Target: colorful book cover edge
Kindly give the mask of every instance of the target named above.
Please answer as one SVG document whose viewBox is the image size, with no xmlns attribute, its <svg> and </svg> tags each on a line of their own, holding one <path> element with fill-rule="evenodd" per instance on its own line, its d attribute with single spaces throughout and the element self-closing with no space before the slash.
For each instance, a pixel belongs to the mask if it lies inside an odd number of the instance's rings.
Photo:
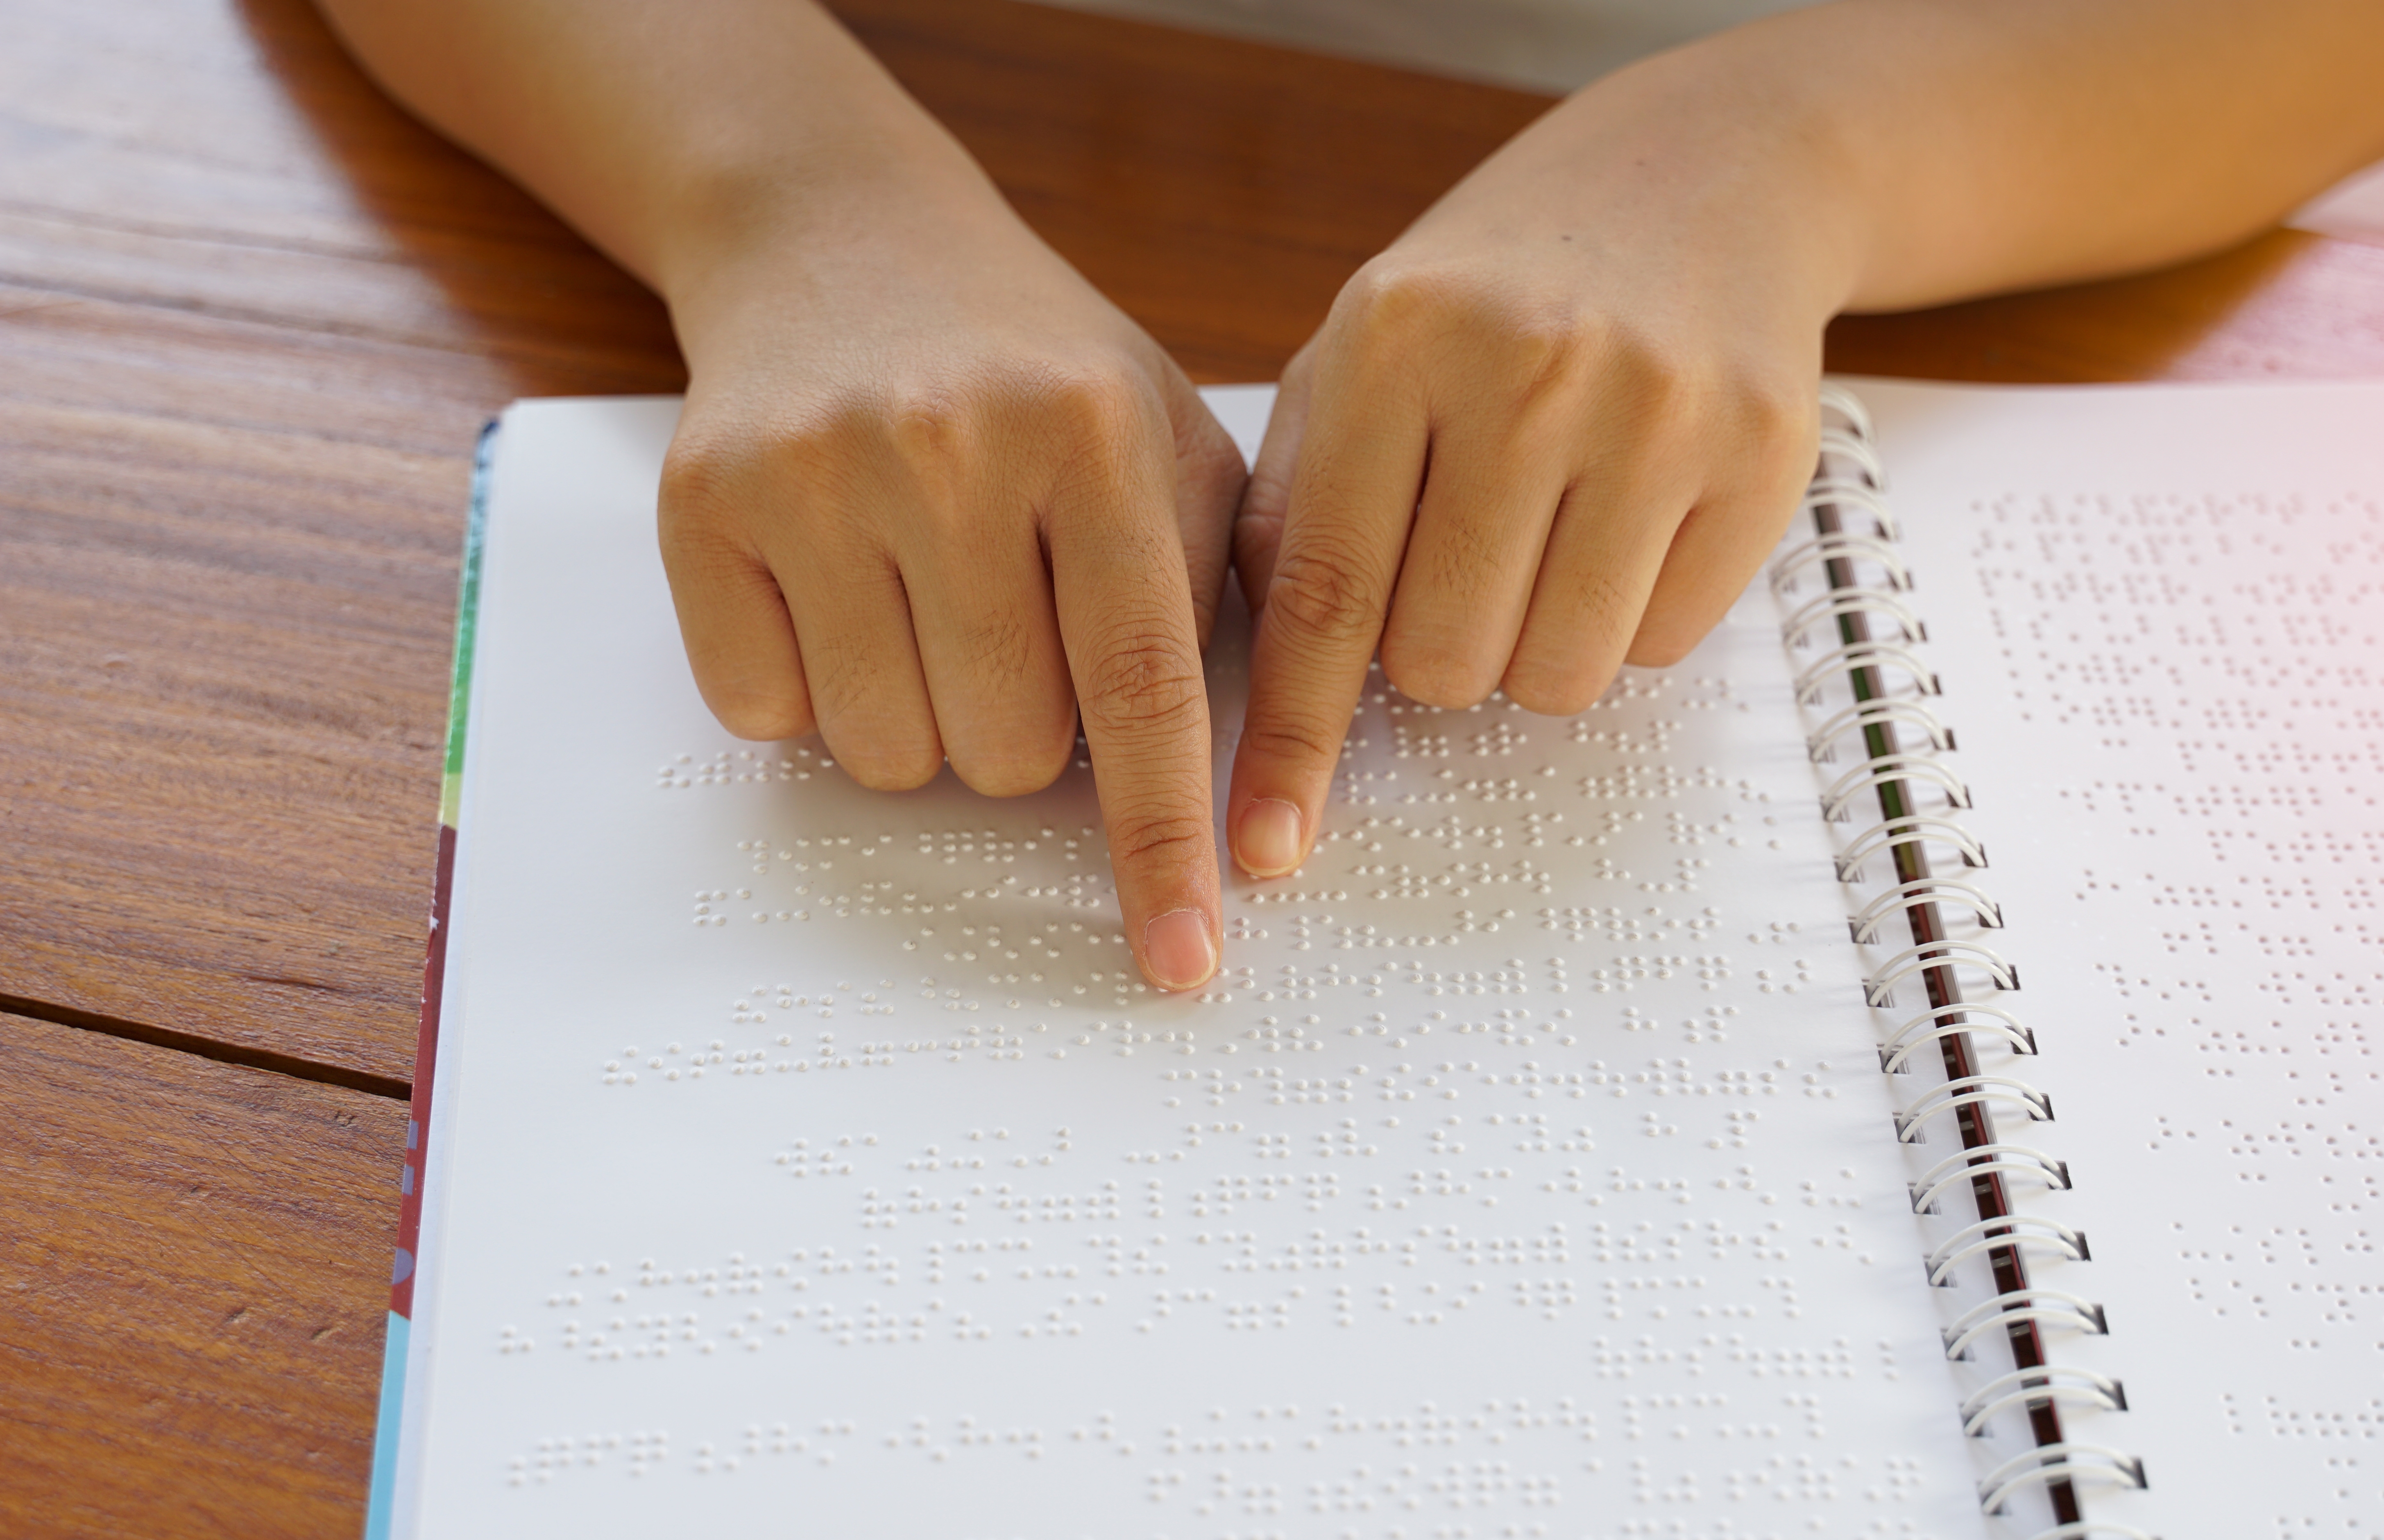
<svg viewBox="0 0 2384 1540">
<path fill-rule="evenodd" d="M 490 481 L 499 421 L 486 424 L 476 447 L 459 586 L 441 785 L 434 886 L 429 913 L 404 1165 L 400 1179 L 401 1199 L 365 1528 L 365 1540 L 388 1540 L 391 1526 L 424 1190 L 453 873 Z"/>
</svg>

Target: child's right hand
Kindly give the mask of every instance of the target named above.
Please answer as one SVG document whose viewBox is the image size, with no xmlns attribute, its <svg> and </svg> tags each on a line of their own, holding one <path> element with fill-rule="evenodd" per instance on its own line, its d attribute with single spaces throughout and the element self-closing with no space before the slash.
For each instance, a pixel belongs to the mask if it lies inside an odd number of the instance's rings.
<svg viewBox="0 0 2384 1540">
<path fill-rule="evenodd" d="M 949 762 L 966 785 L 994 796 L 1043 789 L 1068 765 L 1080 717 L 1095 767 L 1124 927 L 1146 977 L 1166 988 L 1197 987 L 1215 970 L 1221 936 L 1202 651 L 1222 587 L 1243 467 L 1237 450 L 1161 347 L 1037 239 L 975 177 L 953 172 L 822 226 L 818 190 L 806 190 L 808 240 L 779 240 L 765 218 L 700 263 L 681 260 L 671 301 L 692 374 L 685 413 L 664 468 L 661 542 L 689 656 L 706 703 L 739 737 L 770 740 L 817 732 L 855 780 L 875 789 L 913 789 Z"/>
</svg>

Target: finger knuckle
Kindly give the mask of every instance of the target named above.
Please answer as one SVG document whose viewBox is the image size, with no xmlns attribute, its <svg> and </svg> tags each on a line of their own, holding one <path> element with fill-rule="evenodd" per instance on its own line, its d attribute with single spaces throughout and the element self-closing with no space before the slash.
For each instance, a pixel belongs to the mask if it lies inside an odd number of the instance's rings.
<svg viewBox="0 0 2384 1540">
<path fill-rule="evenodd" d="M 1625 662 L 1634 666 L 1648 667 L 1669 667 L 1679 664 L 1694 648 L 1701 635 L 1689 633 L 1685 627 L 1669 625 L 1649 627 L 1634 638 L 1625 656 Z"/>
<path fill-rule="evenodd" d="M 1269 512 L 1246 502 L 1235 518 L 1232 534 L 1234 560 L 1246 575 L 1253 569 L 1263 569 L 1273 559 L 1281 543 L 1284 517 L 1279 508 Z"/>
<path fill-rule="evenodd" d="M 913 749 L 875 747 L 855 751 L 850 750 L 839 754 L 838 761 L 857 783 L 873 791 L 904 791 L 916 789 L 933 779 L 941 767 L 941 758 L 931 751 L 922 751 Z"/>
<path fill-rule="evenodd" d="M 1338 760 L 1347 729 L 1318 726 L 1305 717 L 1285 715 L 1254 716 L 1246 722 L 1240 741 L 1243 750 L 1270 762 L 1291 764 L 1331 764 Z"/>
<path fill-rule="evenodd" d="M 1639 616 L 1639 594 L 1608 571 L 1596 567 L 1574 575 L 1571 607 L 1577 651 L 1584 652 L 1607 652 L 1619 646 L 1633 633 Z"/>
<path fill-rule="evenodd" d="M 1175 458 L 1180 496 L 1202 510 L 1231 510 L 1239 503 L 1248 483 L 1251 472 L 1240 451 L 1229 437 L 1220 441 L 1205 441 L 1179 447 Z"/>
<path fill-rule="evenodd" d="M 978 404 L 962 382 L 942 379 L 907 380 L 890 389 L 871 431 L 882 443 L 886 475 L 911 523 L 931 544 L 964 539 L 970 531 L 971 495 L 985 453 L 983 423 Z M 838 436 L 850 441 L 860 435 L 849 428 Z"/>
<path fill-rule="evenodd" d="M 1298 551 L 1280 553 L 1267 596 L 1267 606 L 1279 624 L 1289 627 L 1306 640 L 1332 643 L 1370 642 L 1379 634 L 1384 615 L 1384 585 L 1363 570 L 1360 555 L 1310 537 Z"/>
<path fill-rule="evenodd" d="M 1139 739 L 1170 737 L 1197 730 L 1205 723 L 1206 684 L 1193 652 L 1178 638 L 1155 628 L 1105 638 L 1089 669 L 1082 702 L 1087 732 L 1106 739 L 1122 737 Z"/>
<path fill-rule="evenodd" d="M 1024 743 L 1007 744 L 999 749 L 979 749 L 967 753 L 954 750 L 951 760 L 957 776 L 971 789 L 984 796 L 1004 798 L 1027 795 L 1046 789 L 1064 772 L 1073 745 L 1063 742 L 1037 752 Z"/>
<path fill-rule="evenodd" d="M 776 686 L 736 680 L 708 682 L 701 691 L 715 717 L 731 735 L 749 741 L 778 741 L 801 736 L 813 729 L 811 716 L 801 691 L 782 683 Z"/>
<path fill-rule="evenodd" d="M 1534 296 L 1493 292 L 1481 297 L 1478 332 L 1496 354 L 1502 374 L 1526 400 L 1583 388 L 1612 358 L 1623 333 L 1608 313 L 1591 306 L 1545 301 Z"/>
<path fill-rule="evenodd" d="M 1568 674 L 1519 665 L 1511 669 L 1502 685 L 1509 698 L 1525 709 L 1540 714 L 1571 716 L 1587 709 L 1598 697 L 1601 687 L 1588 676 L 1575 669 Z"/>
<path fill-rule="evenodd" d="M 1172 866 L 1193 864 L 1208 852 L 1213 833 L 1208 817 L 1154 810 L 1132 811 L 1110 818 L 1109 825 L 1112 860 L 1125 864 Z M 1181 789 L 1186 801 L 1205 803 L 1204 789 L 1188 785 Z"/>
<path fill-rule="evenodd" d="M 1495 686 L 1496 670 L 1470 654 L 1461 642 L 1444 637 L 1385 640 L 1383 660 L 1384 675 L 1404 695 L 1427 706 L 1458 710 L 1482 702 Z"/>
<path fill-rule="evenodd" d="M 915 466 L 964 462 L 976 446 L 978 414 L 964 383 L 937 377 L 904 380 L 888 388 L 882 416 L 889 444 L 904 463 Z"/>
<path fill-rule="evenodd" d="M 1466 274 L 1451 264 L 1409 260 L 1386 254 L 1366 263 L 1347 282 L 1335 301 L 1336 320 L 1363 341 L 1380 340 L 1396 345 L 1410 339 L 1420 329 L 1436 329 L 1471 307 L 1472 285 Z"/>
<path fill-rule="evenodd" d="M 1438 280 L 1434 267 L 1401 260 L 1386 253 L 1364 263 L 1347 280 L 1337 298 L 1342 307 L 1366 318 L 1388 318 L 1425 303 Z"/>
<path fill-rule="evenodd" d="M 678 433 L 666 451 L 659 481 L 658 510 L 665 540 L 677 535 L 684 540 L 718 530 L 731 521 L 757 474 L 757 455 L 749 439 L 715 430 L 694 430 Z"/>
<path fill-rule="evenodd" d="M 1765 445 L 1795 445 L 1813 438 L 1818 432 L 1818 397 L 1809 379 L 1792 381 L 1759 376 L 1739 379 L 1732 391 L 1728 411 L 1732 427 L 1745 439 Z"/>
<path fill-rule="evenodd" d="M 861 786 L 873 790 L 909 790 L 924 785 L 937 776 L 944 761 L 943 748 L 930 722 L 880 717 L 875 718 L 848 710 L 826 715 L 821 727 L 838 764 Z"/>
<path fill-rule="evenodd" d="M 1238 491 L 1247 476 L 1248 466 L 1235 440 L 1209 410 L 1203 408 L 1169 413 L 1172 440 L 1177 461 L 1195 480 L 1223 480 Z"/>
<path fill-rule="evenodd" d="M 993 605 L 964 621 L 950 636 L 950 646 L 975 687 L 999 699 L 1041 690 L 1047 656 L 1040 645 L 1046 634 L 1035 619 L 1012 607 Z"/>
<path fill-rule="evenodd" d="M 1633 326 L 1609 324 L 1597 342 L 1597 371 L 1606 387 L 1600 391 L 1603 403 L 1635 442 L 1669 441 L 1679 434 L 1681 425 L 1696 421 L 1705 412 L 1705 391 L 1695 368 L 1669 339 Z"/>
<path fill-rule="evenodd" d="M 1037 388 L 1038 407 L 1083 450 L 1114 453 L 1145 441 L 1159 423 L 1159 409 L 1152 386 L 1124 361 L 1100 361 L 1047 370 Z M 1173 442 L 1176 435 L 1171 427 L 1163 441 Z"/>
<path fill-rule="evenodd" d="M 1720 436 L 1732 452 L 1747 463 L 1757 481 L 1768 485 L 1802 481 L 1811 471 L 1817 451 L 1819 418 L 1817 397 L 1809 382 L 1791 382 L 1756 378 L 1736 383 L 1720 414 Z"/>
<path fill-rule="evenodd" d="M 774 525 L 782 539 L 788 528 L 816 533 L 835 520 L 837 509 L 857 505 L 883 463 L 888 419 L 882 400 L 849 394 L 784 403 L 768 415 L 683 427 L 665 454 L 658 492 L 659 526 L 666 557 L 722 549 L 754 550 L 766 543 Z"/>
<path fill-rule="evenodd" d="M 1186 464 L 1178 453 L 1184 446 L 1158 398 L 1155 386 L 1125 359 L 1101 358 L 1022 366 L 1013 383 L 1019 421 L 1027 429 L 1018 442 L 1036 446 L 1048 506 L 1071 510 L 1113 530 L 1129 520 L 1126 512 L 1143 489 L 1164 486 L 1156 466 L 1173 455 L 1180 471 Z"/>
<path fill-rule="evenodd" d="M 1482 619 L 1478 606 L 1501 591 L 1513 576 L 1512 568 L 1529 556 L 1517 552 L 1509 512 L 1495 503 L 1447 506 L 1447 515 L 1436 519 L 1429 542 L 1416 541 L 1405 557 L 1391 627 L 1396 632 L 1413 611 L 1439 611 L 1442 623 L 1468 631 Z M 1459 615 L 1445 613 L 1460 607 L 1471 613 Z"/>
<path fill-rule="evenodd" d="M 883 638 L 820 625 L 801 632 L 801 661 L 822 720 L 861 757 L 881 757 L 889 751 L 940 751 L 925 698 L 919 689 L 913 657 L 893 658 Z"/>
<path fill-rule="evenodd" d="M 1595 571 L 1572 577 L 1560 597 L 1564 602 L 1535 609 L 1503 671 L 1502 686 L 1512 698 L 1531 710 L 1563 714 L 1584 709 L 1602 690 L 1632 641 L 1639 621 L 1636 596 L 1605 574 Z"/>
<path fill-rule="evenodd" d="M 1499 683 L 1509 697 L 1525 709 L 1546 714 L 1571 715 L 1586 709 L 1601 696 L 1621 660 L 1620 645 L 1599 647 L 1577 640 L 1571 644 L 1551 644 L 1545 639 L 1533 639 L 1517 649 Z"/>
</svg>

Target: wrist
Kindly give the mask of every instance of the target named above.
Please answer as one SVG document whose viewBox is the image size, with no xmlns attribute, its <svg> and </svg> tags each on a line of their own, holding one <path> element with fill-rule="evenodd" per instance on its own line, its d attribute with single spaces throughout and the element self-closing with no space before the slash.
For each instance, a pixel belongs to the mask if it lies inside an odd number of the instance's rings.
<svg viewBox="0 0 2384 1540">
<path fill-rule="evenodd" d="M 1794 51 L 1767 47 L 1740 30 L 1626 68 L 1578 92 L 1526 133 L 1526 140 L 1546 132 L 1551 142 L 1533 153 L 1564 168 L 1616 238 L 1664 245 L 1686 281 L 1757 283 L 1785 318 L 1817 328 L 1858 298 L 1878 233 L 1863 134 L 1844 84 Z"/>
<path fill-rule="evenodd" d="M 923 143 L 875 143 L 863 152 L 793 164 L 762 157 L 711 168 L 690 179 L 675 202 L 671 237 L 659 250 L 652 280 L 669 308 L 691 367 L 772 326 L 834 304 L 851 316 L 901 304 L 929 267 L 960 249 L 984 254 L 1031 235 L 964 152 L 937 133 Z"/>
</svg>

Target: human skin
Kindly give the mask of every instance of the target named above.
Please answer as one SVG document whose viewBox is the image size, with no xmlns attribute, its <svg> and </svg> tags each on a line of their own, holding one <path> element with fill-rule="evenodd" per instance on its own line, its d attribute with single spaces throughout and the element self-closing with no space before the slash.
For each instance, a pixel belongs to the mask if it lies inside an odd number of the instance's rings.
<svg viewBox="0 0 2384 1540">
<path fill-rule="evenodd" d="M 1529 709 L 1569 714 L 1595 700 L 1620 664 L 1676 661 L 1717 621 L 1783 529 L 1814 460 L 1822 327 L 1840 311 L 1892 309 L 2151 267 L 2231 243 L 2384 151 L 2384 6 L 2294 0 L 1844 0 L 1745 26 L 1621 70 L 1574 93 L 1483 164 L 1352 279 L 1289 368 L 1252 476 L 1164 351 L 1030 232 L 952 139 L 810 0 L 321 0 L 354 52 L 415 112 L 515 177 L 665 298 L 691 377 L 661 493 L 661 543 L 695 681 L 726 728 L 753 739 L 818 733 L 857 780 L 886 789 L 921 785 L 942 766 L 994 796 L 1037 790 L 1064 769 L 1079 725 L 1090 745 L 1126 932 L 1147 979 L 1193 988 L 1214 974 L 1222 944 L 1201 652 L 1231 555 L 1258 619 L 1249 703 L 1225 815 L 1236 863 L 1261 878 L 1294 871 L 1312 846 L 1343 736 L 1372 656 L 1411 698 L 1458 707 L 1501 689 Z"/>
</svg>

